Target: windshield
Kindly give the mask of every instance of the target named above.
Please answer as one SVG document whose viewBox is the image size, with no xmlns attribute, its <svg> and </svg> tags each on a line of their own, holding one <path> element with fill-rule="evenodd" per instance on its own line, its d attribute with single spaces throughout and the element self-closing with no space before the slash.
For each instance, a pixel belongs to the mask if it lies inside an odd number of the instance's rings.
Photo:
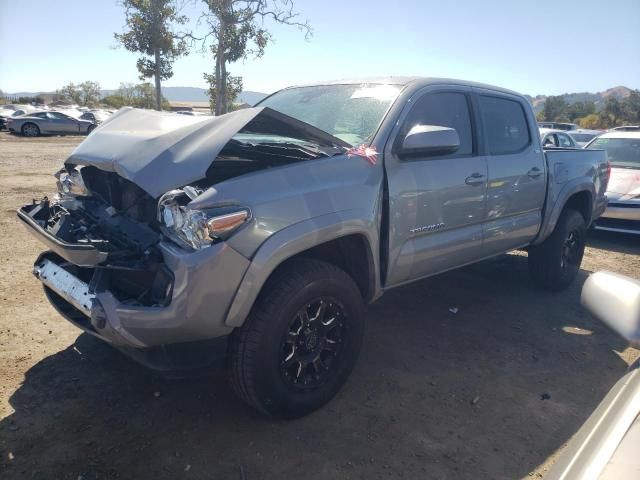
<svg viewBox="0 0 640 480">
<path fill-rule="evenodd" d="M 266 106 L 314 126 L 352 145 L 360 144 L 369 142 L 388 109 L 400 92 L 400 87 L 395 85 L 377 84 L 350 84 L 346 85 L 328 85 L 293 88 L 280 91 L 260 102 L 259 106 Z"/>
<path fill-rule="evenodd" d="M 626 168 L 640 168 L 640 138 L 598 138 L 587 147 L 589 149 L 603 149 L 607 151 L 607 156 L 612 166 Z"/>
</svg>

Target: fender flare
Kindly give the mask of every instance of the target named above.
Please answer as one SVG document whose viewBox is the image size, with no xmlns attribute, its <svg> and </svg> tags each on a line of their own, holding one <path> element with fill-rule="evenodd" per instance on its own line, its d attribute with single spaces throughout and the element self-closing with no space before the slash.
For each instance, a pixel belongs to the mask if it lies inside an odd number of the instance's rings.
<svg viewBox="0 0 640 480">
<path fill-rule="evenodd" d="M 241 282 L 226 316 L 225 324 L 230 327 L 238 327 L 242 326 L 262 288 L 275 269 L 285 260 L 313 247 L 348 235 L 359 234 L 365 237 L 370 251 L 369 259 L 371 272 L 374 276 L 374 291 L 372 297 L 376 298 L 381 294 L 379 257 L 377 253 L 379 248 L 378 226 L 372 217 L 372 212 L 359 209 L 353 209 L 330 213 L 299 222 L 279 231 L 267 239 L 256 252 Z"/>
<path fill-rule="evenodd" d="M 589 177 L 580 177 L 572 180 L 566 183 L 558 193 L 552 207 L 547 209 L 544 215 L 543 226 L 537 239 L 533 244 L 536 245 L 544 241 L 554 230 L 560 216 L 570 198 L 577 193 L 585 192 L 589 193 L 591 210 L 590 217 L 592 217 L 595 206 L 594 202 L 596 197 L 593 179 Z M 550 197 L 548 203 L 555 199 Z M 590 224 L 590 218 L 587 224 Z"/>
</svg>

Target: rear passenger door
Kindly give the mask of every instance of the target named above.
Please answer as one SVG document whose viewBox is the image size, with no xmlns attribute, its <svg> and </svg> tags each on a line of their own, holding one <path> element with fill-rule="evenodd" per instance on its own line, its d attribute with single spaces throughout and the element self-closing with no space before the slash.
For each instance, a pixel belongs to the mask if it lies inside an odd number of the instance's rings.
<svg viewBox="0 0 640 480">
<path fill-rule="evenodd" d="M 491 91 L 480 90 L 477 97 L 484 135 L 483 139 L 488 156 L 487 218 L 484 227 L 484 256 L 499 253 L 523 246 L 535 237 L 539 229 L 546 190 L 545 161 L 537 140 L 538 130 L 530 109 L 525 107 L 519 97 Z"/>
<path fill-rule="evenodd" d="M 473 111 L 470 87 L 427 87 L 413 97 L 399 119 L 385 152 L 385 164 L 388 186 L 389 253 L 386 280 L 386 285 L 390 286 L 441 272 L 477 260 L 482 254 L 482 224 L 485 215 L 487 172 L 487 160 L 478 151 L 474 126 L 476 122 Z M 418 125 L 431 125 L 455 128 L 460 138 L 460 147 L 455 153 L 436 156 L 424 154 L 406 157 L 398 153 L 398 146 L 412 127 Z"/>
</svg>

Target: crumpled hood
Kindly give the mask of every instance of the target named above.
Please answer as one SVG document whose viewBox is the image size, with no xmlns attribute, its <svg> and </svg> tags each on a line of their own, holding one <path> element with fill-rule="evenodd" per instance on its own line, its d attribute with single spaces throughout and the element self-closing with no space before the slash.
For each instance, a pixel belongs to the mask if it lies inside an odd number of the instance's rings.
<svg viewBox="0 0 640 480">
<path fill-rule="evenodd" d="M 310 125 L 266 107 L 256 107 L 240 110 L 216 117 L 202 117 L 170 114 L 161 112 L 128 108 L 121 109 L 97 127 L 92 134 L 75 149 L 65 163 L 71 165 L 90 165 L 106 171 L 111 171 L 135 183 L 155 198 L 174 188 L 180 187 L 204 178 L 210 165 L 233 136 L 243 129 L 252 133 L 276 134 L 310 141 L 320 145 L 350 147 L 350 145 L 335 137 Z"/>
<path fill-rule="evenodd" d="M 617 168 L 613 167 L 611 170 L 611 174 L 607 190 L 607 195 L 611 201 L 612 200 L 631 198 L 636 195 L 640 195 L 640 169 Z"/>
</svg>

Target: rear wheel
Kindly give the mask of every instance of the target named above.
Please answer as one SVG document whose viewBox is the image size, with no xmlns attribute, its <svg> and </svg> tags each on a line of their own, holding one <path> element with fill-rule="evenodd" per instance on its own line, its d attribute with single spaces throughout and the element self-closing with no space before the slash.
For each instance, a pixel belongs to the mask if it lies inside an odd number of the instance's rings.
<svg viewBox="0 0 640 480">
<path fill-rule="evenodd" d="M 580 269 L 586 243 L 586 227 L 584 218 L 580 213 L 574 210 L 567 209 L 561 215 L 552 234 L 542 244 L 530 248 L 528 258 L 529 271 L 536 284 L 547 290 L 558 291 L 567 288 L 576 277 Z"/>
<path fill-rule="evenodd" d="M 360 291 L 352 279 L 342 270 L 330 264 L 316 260 L 303 259 L 294 261 L 275 274 L 261 295 L 244 325 L 233 333 L 230 344 L 231 379 L 235 392 L 249 405 L 268 415 L 283 418 L 295 418 L 305 415 L 327 403 L 340 389 L 348 377 L 357 359 L 361 345 L 364 325 L 363 314 L 364 308 Z"/>
<path fill-rule="evenodd" d="M 27 123 L 22 126 L 21 131 L 22 135 L 28 137 L 36 137 L 40 135 L 40 130 L 38 126 L 32 123 Z"/>
<path fill-rule="evenodd" d="M 87 134 L 90 134 L 96 127 L 96 125 L 93 125 L 93 124 L 89 126 L 87 130 Z"/>
</svg>

